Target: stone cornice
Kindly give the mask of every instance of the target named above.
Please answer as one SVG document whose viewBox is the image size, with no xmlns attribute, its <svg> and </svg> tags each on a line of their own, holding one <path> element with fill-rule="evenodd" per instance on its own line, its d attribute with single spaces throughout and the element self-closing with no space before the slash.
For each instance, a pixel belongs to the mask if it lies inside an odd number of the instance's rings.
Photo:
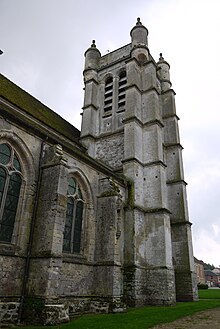
<svg viewBox="0 0 220 329">
<path fill-rule="evenodd" d="M 180 226 L 187 225 L 192 226 L 192 223 L 188 221 L 178 221 L 178 219 L 174 220 L 176 219 L 171 219 L 171 226 Z"/>
<path fill-rule="evenodd" d="M 145 208 L 140 205 L 136 204 L 135 203 L 132 207 L 133 210 L 137 210 L 145 214 L 161 213 L 165 214 L 164 213 L 169 215 L 172 213 L 169 210 L 169 209 L 163 207 L 159 208 Z M 129 208 L 126 204 L 125 207 L 125 211 L 128 207 Z"/>
<path fill-rule="evenodd" d="M 181 120 L 180 119 L 176 114 L 170 114 L 168 115 L 163 115 L 162 117 L 163 119 L 176 118 L 177 120 Z"/>
<path fill-rule="evenodd" d="M 87 80 L 85 78 L 84 83 L 86 84 L 92 82 L 93 82 L 97 85 L 99 85 L 99 83 L 96 79 L 92 78 L 91 78 Z M 88 71 L 88 69 L 83 72 L 83 73 L 87 71 Z M 90 69 L 89 68 L 89 70 L 90 70 Z"/>
<path fill-rule="evenodd" d="M 155 124 L 161 127 L 162 129 L 164 126 L 164 125 L 161 120 L 157 119 L 154 119 L 146 122 L 142 122 L 139 118 L 134 115 L 124 119 L 123 122 L 124 124 L 129 123 L 133 121 L 134 123 L 134 121 L 139 124 L 140 127 L 143 127 L 155 125 Z"/>
<path fill-rule="evenodd" d="M 183 150 L 183 148 L 181 144 L 179 143 L 163 143 L 164 148 L 181 148 L 179 149 Z"/>
<path fill-rule="evenodd" d="M 181 183 L 182 184 L 186 186 L 187 185 L 189 185 L 182 179 L 174 179 L 172 180 L 167 180 L 166 184 L 170 185 L 179 184 Z"/>
<path fill-rule="evenodd" d="M 138 163 L 143 167 L 147 167 L 159 165 L 163 166 L 164 168 L 168 166 L 163 162 L 160 160 L 150 162 L 146 163 L 144 163 L 140 160 L 136 158 L 132 157 L 125 159 L 120 162 L 125 163 L 134 161 Z"/>
<path fill-rule="evenodd" d="M 146 92 L 146 94 L 152 92 L 150 91 L 154 91 L 158 94 L 156 95 L 161 95 L 161 92 L 154 86 L 153 86 L 145 90 L 140 91 L 143 93 L 141 94 L 145 94 Z"/>
<path fill-rule="evenodd" d="M 82 110 L 84 110 L 88 108 L 92 108 L 96 110 L 98 110 L 98 107 L 91 103 L 89 104 L 88 104 L 82 107 Z"/>
<path fill-rule="evenodd" d="M 128 90 L 134 88 L 139 92 L 142 93 L 142 91 L 135 83 L 131 83 L 133 84 L 130 84 L 126 86 L 126 90 Z"/>
<path fill-rule="evenodd" d="M 167 90 L 162 92 L 161 94 L 164 95 L 170 92 L 174 94 L 175 95 L 176 95 L 175 91 L 173 89 L 169 89 Z M 164 79 L 163 82 L 165 81 Z"/>
</svg>

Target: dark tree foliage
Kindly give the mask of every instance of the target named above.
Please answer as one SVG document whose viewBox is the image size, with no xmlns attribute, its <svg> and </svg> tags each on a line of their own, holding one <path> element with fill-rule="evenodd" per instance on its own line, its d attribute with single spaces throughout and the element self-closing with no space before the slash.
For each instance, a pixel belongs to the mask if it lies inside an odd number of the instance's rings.
<svg viewBox="0 0 220 329">
<path fill-rule="evenodd" d="M 215 267 L 213 264 L 205 263 L 204 264 L 204 270 L 213 270 Z"/>
</svg>

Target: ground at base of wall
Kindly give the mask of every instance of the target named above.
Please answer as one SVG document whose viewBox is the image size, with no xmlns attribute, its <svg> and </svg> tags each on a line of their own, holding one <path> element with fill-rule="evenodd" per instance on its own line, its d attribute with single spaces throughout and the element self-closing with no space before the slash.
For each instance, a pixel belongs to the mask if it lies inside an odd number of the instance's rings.
<svg viewBox="0 0 220 329">
<path fill-rule="evenodd" d="M 196 313 L 197 314 L 180 319 L 177 320 L 170 323 L 159 325 L 152 327 L 152 329 L 201 329 L 205 329 L 209 328 L 214 329 L 219 329 L 220 327 L 220 308 L 215 308 L 217 309 L 212 309 Z"/>
</svg>

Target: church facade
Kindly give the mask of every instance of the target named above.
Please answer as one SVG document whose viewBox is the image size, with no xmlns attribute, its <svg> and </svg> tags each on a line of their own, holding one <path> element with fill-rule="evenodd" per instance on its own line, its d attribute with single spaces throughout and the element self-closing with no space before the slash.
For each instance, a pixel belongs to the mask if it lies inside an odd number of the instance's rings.
<svg viewBox="0 0 220 329">
<path fill-rule="evenodd" d="M 33 97 L 0 74 L 0 287 L 0 322 L 33 321 L 46 324 L 65 322 L 75 315 L 88 312 L 120 312 L 129 307 L 148 305 L 171 305 L 178 301 L 192 301 L 197 299 L 197 293 L 191 237 L 191 224 L 189 220 L 180 141 L 175 103 L 175 92 L 171 88 L 169 65 L 160 54 L 158 63 L 153 59 L 148 49 L 148 32 L 139 19 L 131 31 L 131 43 L 101 57 L 94 40 L 86 52 L 84 73 L 85 91 L 81 132 Z"/>
</svg>

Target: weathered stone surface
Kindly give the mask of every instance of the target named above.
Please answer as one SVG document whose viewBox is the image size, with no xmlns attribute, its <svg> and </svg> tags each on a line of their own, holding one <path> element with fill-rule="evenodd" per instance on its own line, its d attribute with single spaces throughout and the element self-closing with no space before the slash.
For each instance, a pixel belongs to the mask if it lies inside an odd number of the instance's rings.
<svg viewBox="0 0 220 329">
<path fill-rule="evenodd" d="M 0 325 L 6 323 L 16 323 L 18 318 L 19 305 L 21 305 L 17 302 L 0 302 Z"/>
<path fill-rule="evenodd" d="M 61 304 L 62 305 L 49 305 L 47 304 L 46 303 L 44 313 L 45 311 L 45 325 L 55 325 L 53 324 L 68 322 L 69 320 L 68 308 Z"/>
<path fill-rule="evenodd" d="M 194 272 L 191 233 L 187 203 L 180 139 L 175 104 L 175 94 L 171 87 L 169 65 L 161 56 L 158 64 L 153 60 L 148 49 L 147 30 L 139 20 L 131 32 L 132 42 L 102 57 L 94 42 L 86 52 L 84 76 L 85 90 L 81 133 L 52 111 L 0 75 L 0 84 L 5 85 L 0 102 L 0 143 L 7 143 L 21 163 L 22 184 L 11 242 L 0 242 L 0 318 L 3 323 L 17 321 L 19 301 L 24 299 L 22 314 L 24 320 L 51 325 L 67 321 L 78 314 L 90 312 L 123 312 L 127 307 L 145 305 L 172 305 L 178 300 L 194 300 L 198 297 Z M 63 242 L 69 244 L 68 248 L 63 247 Z"/>
<path fill-rule="evenodd" d="M 101 139 L 97 142 L 96 147 L 96 149 L 97 159 L 102 161 L 104 162 L 114 169 L 123 167 L 122 166 L 122 162 L 121 162 L 124 156 L 124 140 L 123 136 L 119 135 L 120 136 L 113 136 L 109 138 L 105 139 Z M 108 151 L 111 150 L 110 152 Z"/>
</svg>

